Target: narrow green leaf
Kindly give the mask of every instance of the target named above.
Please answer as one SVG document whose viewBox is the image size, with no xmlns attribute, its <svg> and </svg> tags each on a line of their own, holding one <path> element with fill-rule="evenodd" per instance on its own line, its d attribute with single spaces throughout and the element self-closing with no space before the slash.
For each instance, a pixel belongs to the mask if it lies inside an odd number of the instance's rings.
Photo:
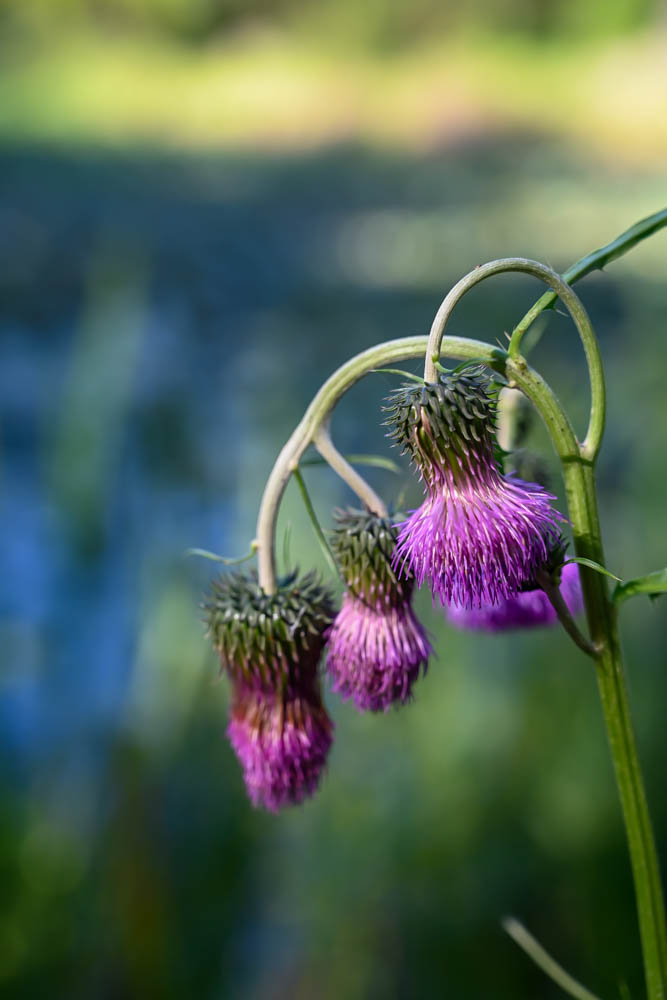
<svg viewBox="0 0 667 1000">
<path fill-rule="evenodd" d="M 601 270 L 609 263 L 619 258 L 643 240 L 652 235 L 667 225 L 667 208 L 665 208 L 638 222 L 609 243 L 579 259 L 562 274 L 563 279 L 570 285 L 597 269 Z M 525 332 L 540 314 L 543 310 L 552 308 L 558 297 L 554 291 L 547 291 L 536 302 L 516 326 L 513 335 L 520 340 Z"/>
<path fill-rule="evenodd" d="M 381 368 L 379 369 L 370 369 L 368 373 L 378 373 L 399 375 L 403 377 L 416 382 L 421 385 L 425 384 L 423 378 L 406 371 L 400 369 L 390 368 Z"/>
<path fill-rule="evenodd" d="M 290 553 L 290 547 L 292 531 L 292 524 L 290 520 L 286 526 L 283 538 L 282 556 L 284 572 L 289 573 L 291 564 Z"/>
<path fill-rule="evenodd" d="M 206 550 L 198 548 L 190 548 L 186 550 L 185 557 L 195 556 L 218 562 L 227 565 L 235 565 L 243 563 L 253 558 L 256 552 L 256 547 L 253 542 L 249 553 L 243 556 L 235 558 L 226 558 Z"/>
<path fill-rule="evenodd" d="M 550 955 L 520 922 L 512 917 L 505 917 L 502 922 L 503 928 L 515 942 L 535 963 L 540 969 L 566 993 L 578 1000 L 599 1000 L 599 998 L 576 980 Z"/>
<path fill-rule="evenodd" d="M 303 477 L 298 467 L 294 470 L 293 474 L 299 488 L 306 510 L 311 521 L 312 526 L 326 560 L 333 573 L 338 577 L 338 568 L 321 526 L 318 521 L 316 513 L 306 487 Z"/>
<path fill-rule="evenodd" d="M 401 474 L 402 471 L 399 465 L 390 459 L 379 455 L 363 454 L 345 454 L 344 457 L 351 465 L 360 465 L 385 469 L 395 474 Z M 320 457 L 314 457 L 300 461 L 300 467 L 311 466 L 328 465 L 327 459 Z"/>
<path fill-rule="evenodd" d="M 629 598 L 638 594 L 647 594 L 651 596 L 667 592 L 667 568 L 621 583 L 614 590 L 613 598 L 614 602 L 619 603 Z"/>
<path fill-rule="evenodd" d="M 601 574 L 605 575 L 622 584 L 621 578 L 615 575 L 598 563 L 592 560 L 582 557 L 573 557 L 566 559 L 563 565 L 565 565 L 572 563 L 583 565 Z"/>
</svg>

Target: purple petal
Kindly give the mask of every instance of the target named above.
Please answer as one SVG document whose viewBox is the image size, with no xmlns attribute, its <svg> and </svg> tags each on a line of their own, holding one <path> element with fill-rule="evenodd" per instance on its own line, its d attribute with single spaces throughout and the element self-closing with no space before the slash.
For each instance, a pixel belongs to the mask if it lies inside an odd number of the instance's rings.
<svg viewBox="0 0 667 1000">
<path fill-rule="evenodd" d="M 557 616 L 545 593 L 539 589 L 522 592 L 511 598 L 503 599 L 496 604 L 470 609 L 452 606 L 447 609 L 447 617 L 450 623 L 456 627 L 463 629 L 497 632 L 506 630 L 554 625 L 557 621 Z M 578 567 L 574 564 L 569 564 L 563 567 L 561 582 L 561 592 L 566 604 L 572 615 L 576 615 L 581 611 L 583 604 Z"/>
<path fill-rule="evenodd" d="M 425 672 L 431 648 L 425 632 L 408 602 L 388 608 L 379 603 L 376 607 L 370 606 L 353 595 L 346 593 L 339 613 L 329 631 L 327 669 L 333 680 L 333 689 L 345 699 L 352 698 L 359 709 L 375 711 L 386 710 L 394 703 L 405 703 L 410 699 L 413 685 L 418 678 L 422 667 Z"/>
</svg>

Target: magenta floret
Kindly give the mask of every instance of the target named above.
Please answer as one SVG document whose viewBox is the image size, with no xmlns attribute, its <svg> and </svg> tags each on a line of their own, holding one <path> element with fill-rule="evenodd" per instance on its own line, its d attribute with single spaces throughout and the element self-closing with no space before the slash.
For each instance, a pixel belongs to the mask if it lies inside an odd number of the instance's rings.
<svg viewBox="0 0 667 1000">
<path fill-rule="evenodd" d="M 557 615 L 543 590 L 538 588 L 524 591 L 511 598 L 504 599 L 494 605 L 486 605 L 481 608 L 467 609 L 453 606 L 447 609 L 447 617 L 451 624 L 462 629 L 495 632 L 517 629 L 554 625 L 557 621 Z M 563 567 L 560 587 L 562 595 L 571 614 L 576 615 L 582 611 L 583 602 L 578 567 L 574 564 L 569 564 Z"/>
<path fill-rule="evenodd" d="M 227 735 L 241 765 L 248 796 L 253 804 L 277 812 L 284 806 L 298 804 L 314 793 L 321 777 L 332 742 L 333 726 L 316 692 L 294 696 L 281 696 L 244 688 L 235 694 Z"/>
<path fill-rule="evenodd" d="M 381 603 L 374 607 L 346 592 L 340 611 L 328 633 L 328 652 L 327 669 L 333 680 L 333 689 L 345 699 L 352 698 L 359 710 L 386 711 L 393 703 L 405 703 L 410 699 L 413 685 L 418 678 L 421 670 L 425 673 L 431 648 L 424 629 L 417 619 L 408 600 L 390 608 Z"/>
<path fill-rule="evenodd" d="M 444 467 L 434 482 L 428 484 L 425 502 L 400 525 L 394 563 L 400 572 L 411 572 L 420 586 L 427 580 L 441 604 L 473 608 L 493 604 L 516 595 L 547 558 L 550 539 L 557 537 L 560 522 L 564 520 L 552 507 L 553 496 L 538 485 L 500 474 L 490 454 L 486 460 L 475 463 L 476 474 L 468 476 L 464 484 L 457 482 L 451 470 Z"/>
</svg>

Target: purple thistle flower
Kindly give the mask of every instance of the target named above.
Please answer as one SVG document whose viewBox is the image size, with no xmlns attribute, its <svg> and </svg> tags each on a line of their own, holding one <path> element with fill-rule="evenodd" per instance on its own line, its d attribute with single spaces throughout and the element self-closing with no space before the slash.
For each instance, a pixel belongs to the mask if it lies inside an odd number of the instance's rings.
<svg viewBox="0 0 667 1000">
<path fill-rule="evenodd" d="M 407 702 L 422 668 L 425 673 L 431 648 L 424 630 L 411 608 L 412 581 L 400 581 L 392 568 L 391 561 L 396 542 L 396 529 L 389 520 L 368 512 L 351 511 L 337 512 L 337 527 L 332 536 L 332 546 L 348 589 L 344 595 L 341 609 L 327 635 L 328 648 L 327 669 L 333 681 L 333 689 L 345 699 L 352 698 L 359 710 L 386 711 L 392 704 Z"/>
<path fill-rule="evenodd" d="M 316 791 L 332 741 L 333 725 L 315 689 L 293 696 L 259 692 L 241 685 L 235 692 L 227 735 L 242 767 L 246 789 L 252 804 L 276 812 L 286 805 L 298 804 Z"/>
<path fill-rule="evenodd" d="M 328 650 L 327 669 L 333 680 L 333 689 L 345 699 L 352 698 L 359 709 L 372 711 L 387 710 L 392 703 L 406 703 L 410 699 L 413 684 L 418 678 L 422 665 L 425 673 L 431 648 L 424 629 L 416 618 L 409 601 L 394 607 L 372 607 L 352 594 L 345 593 L 340 611 L 328 633 Z"/>
<path fill-rule="evenodd" d="M 426 501 L 401 524 L 392 566 L 401 573 L 412 573 L 420 587 L 426 579 L 442 605 L 480 608 L 515 596 L 533 576 L 536 569 L 546 561 L 551 540 L 558 536 L 558 524 L 565 519 L 550 505 L 555 498 L 539 485 L 501 474 L 494 456 L 495 402 L 489 394 L 489 382 L 479 371 L 442 376 L 438 383 L 404 388 L 393 397 L 393 437 L 409 452 L 425 483 Z"/>
<path fill-rule="evenodd" d="M 456 628 L 493 632 L 522 628 L 550 626 L 557 622 L 557 615 L 546 594 L 538 588 L 523 591 L 512 598 L 504 599 L 494 605 L 487 605 L 480 608 L 467 609 L 453 606 L 447 609 L 447 618 Z M 583 601 L 578 566 L 571 563 L 563 566 L 560 587 L 561 593 L 570 612 L 574 617 L 582 611 Z"/>
<path fill-rule="evenodd" d="M 315 790 L 332 741 L 333 726 L 322 703 L 317 668 L 333 612 L 330 596 L 313 575 L 285 580 L 275 594 L 265 594 L 254 576 L 240 572 L 225 574 L 212 585 L 212 597 L 206 608 L 210 634 L 221 657 L 222 666 L 234 684 L 231 712 L 227 735 L 243 768 L 246 787 L 252 803 L 276 811 L 285 805 L 298 803 Z"/>
</svg>

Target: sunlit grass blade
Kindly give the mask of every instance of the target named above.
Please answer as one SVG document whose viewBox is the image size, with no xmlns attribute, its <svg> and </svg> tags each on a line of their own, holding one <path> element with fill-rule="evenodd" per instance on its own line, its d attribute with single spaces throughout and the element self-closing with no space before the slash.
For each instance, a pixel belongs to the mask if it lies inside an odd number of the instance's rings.
<svg viewBox="0 0 667 1000">
<path fill-rule="evenodd" d="M 564 991 L 577 1000 L 601 1000 L 598 997 L 577 981 L 547 952 L 519 921 L 512 917 L 505 917 L 502 922 L 502 927 L 521 949 L 534 961 L 536 965 Z"/>
</svg>

